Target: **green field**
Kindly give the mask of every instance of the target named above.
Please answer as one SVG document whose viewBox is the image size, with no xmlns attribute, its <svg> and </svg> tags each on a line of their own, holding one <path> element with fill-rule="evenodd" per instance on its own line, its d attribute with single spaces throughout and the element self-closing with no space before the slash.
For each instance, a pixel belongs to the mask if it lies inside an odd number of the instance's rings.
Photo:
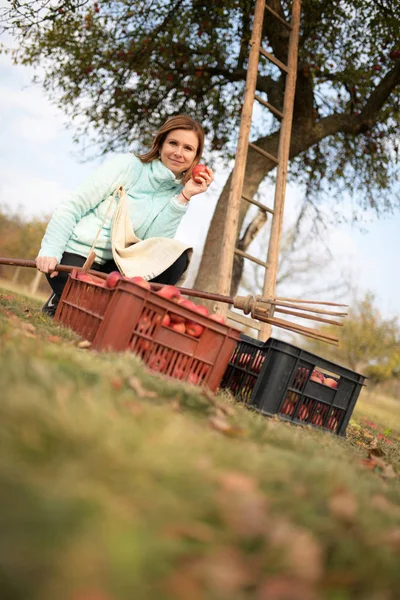
<svg viewBox="0 0 400 600">
<path fill-rule="evenodd" d="M 6 600 L 320 600 L 394 600 L 400 596 L 400 401 L 364 390 L 345 439 L 305 427 L 298 427 L 254 414 L 225 394 L 213 398 L 195 387 L 152 374 L 131 354 L 95 353 L 79 346 L 79 338 L 42 315 L 36 301 L 6 289 L 0 290 L 1 451 L 0 456 L 1 531 L 0 540 L 0 598 Z"/>
</svg>

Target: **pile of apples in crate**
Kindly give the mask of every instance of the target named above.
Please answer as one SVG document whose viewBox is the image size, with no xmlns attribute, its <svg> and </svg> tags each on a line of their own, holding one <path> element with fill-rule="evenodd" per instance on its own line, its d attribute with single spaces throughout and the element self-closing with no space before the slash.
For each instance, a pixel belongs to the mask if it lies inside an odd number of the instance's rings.
<svg viewBox="0 0 400 600">
<path fill-rule="evenodd" d="M 311 423 L 316 426 L 320 427 L 323 425 L 329 409 L 329 405 L 307 397 L 300 406 L 295 414 L 298 403 L 300 399 L 300 395 L 290 390 L 280 411 L 283 415 L 291 416 L 295 415 L 298 420 Z M 310 376 L 310 380 L 335 389 L 338 387 L 338 381 L 331 377 L 327 377 L 317 369 L 314 369 Z M 333 408 L 324 426 L 333 431 L 337 429 L 342 411 L 336 408 Z M 294 387 L 302 387 L 302 384 L 306 381 L 309 371 L 303 367 L 298 369 L 295 378 Z"/>
<path fill-rule="evenodd" d="M 156 292 L 160 296 L 177 304 L 183 307 L 191 310 L 214 321 L 225 324 L 225 320 L 221 315 L 215 314 L 209 315 L 208 309 L 202 305 L 197 305 L 190 300 L 183 297 L 177 287 L 170 285 L 165 285 Z M 119 271 L 114 271 L 108 274 L 105 280 L 90 274 L 79 273 L 77 277 L 79 280 L 83 281 L 111 289 L 115 288 L 119 280 L 123 279 L 131 282 L 147 290 L 151 290 L 151 284 L 143 278 L 139 276 L 135 276 L 131 278 L 124 277 Z M 162 325 L 180 333 L 185 333 L 198 339 L 204 331 L 204 327 L 198 323 L 186 318 L 181 315 L 171 312 L 164 315 L 162 321 Z M 143 315 L 139 330 L 145 333 L 147 328 L 151 325 L 149 317 L 149 323 L 146 322 L 146 316 Z"/>
<path fill-rule="evenodd" d="M 316 382 L 320 383 L 326 386 L 336 389 L 338 386 L 338 381 L 332 377 L 328 377 L 324 376 L 322 372 L 321 372 L 316 369 L 314 369 L 310 377 L 310 380 Z"/>
</svg>

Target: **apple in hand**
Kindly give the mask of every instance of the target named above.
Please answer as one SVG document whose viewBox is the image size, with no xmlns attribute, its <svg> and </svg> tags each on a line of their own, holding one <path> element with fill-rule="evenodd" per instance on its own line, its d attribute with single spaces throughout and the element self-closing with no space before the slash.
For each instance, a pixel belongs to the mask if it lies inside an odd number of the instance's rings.
<svg viewBox="0 0 400 600">
<path fill-rule="evenodd" d="M 131 278 L 130 277 L 129 281 L 145 289 L 150 290 L 151 290 L 151 286 L 149 282 L 142 277 L 138 276 L 135 276 Z"/>
<path fill-rule="evenodd" d="M 118 281 L 123 278 L 123 277 L 119 271 L 111 271 L 113 272 L 109 273 L 106 279 L 106 287 L 111 288 L 115 288 L 115 285 L 116 287 Z"/>
<path fill-rule="evenodd" d="M 192 176 L 193 180 L 197 183 L 203 183 L 203 179 L 198 176 L 202 173 L 206 173 L 207 172 L 207 168 L 206 166 L 202 164 L 198 164 L 193 168 L 192 172 Z"/>
</svg>

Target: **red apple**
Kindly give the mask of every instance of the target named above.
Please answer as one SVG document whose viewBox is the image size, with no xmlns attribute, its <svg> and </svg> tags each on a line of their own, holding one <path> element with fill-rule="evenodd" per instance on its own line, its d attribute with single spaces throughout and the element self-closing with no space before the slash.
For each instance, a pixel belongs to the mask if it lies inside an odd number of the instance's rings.
<svg viewBox="0 0 400 600">
<path fill-rule="evenodd" d="M 333 416 L 330 416 L 327 422 L 327 428 L 333 431 L 334 431 L 337 429 L 338 423 L 339 422 L 337 417 L 332 415 Z"/>
<path fill-rule="evenodd" d="M 237 364 L 240 366 L 247 366 L 251 360 L 251 354 L 247 353 L 245 353 L 240 356 Z"/>
<path fill-rule="evenodd" d="M 324 383 L 324 375 L 319 371 L 315 369 L 312 373 L 309 380 L 321 383 Z"/>
<path fill-rule="evenodd" d="M 106 287 L 111 288 L 115 288 L 115 285 L 116 287 L 118 281 L 123 278 L 120 272 L 118 271 L 111 271 L 113 272 L 109 273 L 106 279 Z"/>
<path fill-rule="evenodd" d="M 184 316 L 175 313 L 171 313 L 170 316 L 170 322 L 173 323 L 185 324 L 186 320 Z"/>
<path fill-rule="evenodd" d="M 265 361 L 265 356 L 261 355 L 259 355 L 255 360 L 254 362 L 253 369 L 255 371 L 258 373 L 260 372 L 263 365 L 264 359 Z"/>
<path fill-rule="evenodd" d="M 199 383 L 199 375 L 195 373 L 189 373 L 187 379 L 188 382 L 194 385 L 198 385 Z"/>
<path fill-rule="evenodd" d="M 327 376 L 324 380 L 324 383 L 325 385 L 335 389 L 338 387 L 338 383 L 335 379 L 328 377 Z"/>
<path fill-rule="evenodd" d="M 195 310 L 196 306 L 191 300 L 183 298 L 182 298 L 177 301 L 177 302 L 179 305 L 189 309 L 193 311 Z"/>
<path fill-rule="evenodd" d="M 166 358 L 165 358 L 161 356 L 160 356 L 155 355 L 151 356 L 148 362 L 148 365 L 150 369 L 157 371 L 162 371 L 165 369 L 167 362 Z"/>
<path fill-rule="evenodd" d="M 209 311 L 208 310 L 205 306 L 201 305 L 195 305 L 195 309 L 194 310 L 200 314 L 207 317 L 209 315 Z"/>
<path fill-rule="evenodd" d="M 308 406 L 304 405 L 302 405 L 299 410 L 297 416 L 300 420 L 307 420 L 307 419 L 309 416 L 309 410 Z"/>
<path fill-rule="evenodd" d="M 222 324 L 225 324 L 225 320 L 223 316 L 218 314 L 213 314 L 208 317 L 212 320 Z"/>
<path fill-rule="evenodd" d="M 205 328 L 201 325 L 191 321 L 187 321 L 185 329 L 186 333 L 196 338 L 199 338 L 203 332 Z"/>
<path fill-rule="evenodd" d="M 181 297 L 180 291 L 174 286 L 168 285 L 167 285 L 158 290 L 157 294 L 169 300 L 176 301 Z"/>
<path fill-rule="evenodd" d="M 168 327 L 170 325 L 171 321 L 170 315 L 169 314 L 165 314 L 161 321 L 161 324 L 166 327 Z"/>
<path fill-rule="evenodd" d="M 135 329 L 140 332 L 142 333 L 146 333 L 151 329 L 152 325 L 152 319 L 147 315 L 143 315 L 145 316 L 141 316 L 137 324 Z"/>
<path fill-rule="evenodd" d="M 193 168 L 192 173 L 192 177 L 194 181 L 198 183 L 202 183 L 204 181 L 198 176 L 202 173 L 203 173 L 207 172 L 207 168 L 206 166 L 202 164 L 198 164 Z"/>
<path fill-rule="evenodd" d="M 186 330 L 185 323 L 183 322 L 171 322 L 170 326 L 168 327 L 173 330 L 180 333 L 185 333 L 185 328 Z"/>
<path fill-rule="evenodd" d="M 149 282 L 142 277 L 138 276 L 135 276 L 131 278 L 130 277 L 129 281 L 145 289 L 150 290 L 151 290 L 151 286 Z"/>
<path fill-rule="evenodd" d="M 315 414 L 312 418 L 311 422 L 315 425 L 320 426 L 322 426 L 323 422 L 323 418 L 321 414 Z"/>
<path fill-rule="evenodd" d="M 281 413 L 290 416 L 293 414 L 295 409 L 296 403 L 294 402 L 289 398 L 288 397 L 285 401 L 284 405 L 282 406 Z"/>
</svg>

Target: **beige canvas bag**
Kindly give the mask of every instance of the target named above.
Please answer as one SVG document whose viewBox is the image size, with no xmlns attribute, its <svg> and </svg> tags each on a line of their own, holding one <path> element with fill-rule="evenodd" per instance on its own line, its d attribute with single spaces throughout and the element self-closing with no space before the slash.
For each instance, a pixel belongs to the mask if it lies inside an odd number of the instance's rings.
<svg viewBox="0 0 400 600">
<path fill-rule="evenodd" d="M 157 237 L 143 240 L 137 237 L 134 231 L 130 217 L 126 191 L 121 185 L 112 197 L 114 201 L 117 192 L 119 199 L 114 213 L 111 231 L 111 239 L 113 258 L 121 273 L 127 277 L 140 276 L 147 280 L 157 277 L 175 262 L 183 252 L 187 251 L 189 266 L 193 253 L 192 247 L 176 240 L 168 238 Z M 187 274 L 188 266 L 177 283 L 177 285 L 182 284 Z"/>
</svg>

